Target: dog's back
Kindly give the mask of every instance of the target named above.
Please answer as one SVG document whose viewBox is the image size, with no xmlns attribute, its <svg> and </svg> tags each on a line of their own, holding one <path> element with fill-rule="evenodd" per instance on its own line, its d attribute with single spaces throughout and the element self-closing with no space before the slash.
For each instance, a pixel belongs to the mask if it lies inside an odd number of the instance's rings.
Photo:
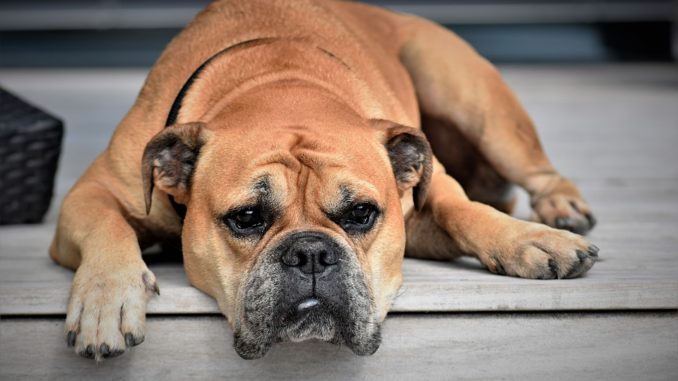
<svg viewBox="0 0 678 381">
<path fill-rule="evenodd" d="M 355 76 L 370 84 L 370 90 L 380 103 L 394 106 L 381 111 L 388 114 L 406 112 L 400 115 L 382 115 L 391 119 L 407 119 L 408 125 L 418 124 L 419 120 L 414 91 L 406 71 L 399 62 L 395 35 L 405 30 L 397 26 L 407 18 L 382 9 L 362 4 L 320 0 L 303 0 L 299 1 L 267 0 L 239 1 L 224 0 L 215 2 L 204 10 L 170 43 L 153 68 L 130 115 L 120 124 L 121 129 L 132 123 L 137 130 L 140 122 L 153 128 L 145 128 L 145 142 L 163 127 L 172 102 L 193 71 L 214 55 L 228 47 L 249 40 L 264 38 L 299 39 L 320 47 L 346 64 Z"/>
<path fill-rule="evenodd" d="M 409 76 L 398 59 L 398 34 L 407 33 L 408 17 L 379 8 L 357 3 L 320 0 L 302 0 L 298 1 L 270 0 L 234 1 L 226 0 L 213 3 L 205 9 L 169 44 L 152 69 L 133 107 L 118 126 L 108 149 L 93 166 L 105 166 L 101 172 L 110 174 L 111 179 L 128 178 L 129 184 L 120 185 L 128 190 L 141 188 L 138 177 L 143 149 L 148 141 L 164 127 L 173 102 L 193 73 L 210 58 L 227 48 L 243 42 L 258 39 L 302 40 L 305 45 L 314 45 L 346 66 L 353 77 L 356 87 L 362 87 L 361 98 L 355 103 L 377 105 L 369 108 L 367 117 L 387 119 L 415 127 L 419 126 L 419 113 L 414 89 Z M 142 197 L 132 197 L 133 210 L 143 211 Z M 318 62 L 309 62 L 309 69 Z M 221 78 L 231 73 L 219 73 Z"/>
</svg>

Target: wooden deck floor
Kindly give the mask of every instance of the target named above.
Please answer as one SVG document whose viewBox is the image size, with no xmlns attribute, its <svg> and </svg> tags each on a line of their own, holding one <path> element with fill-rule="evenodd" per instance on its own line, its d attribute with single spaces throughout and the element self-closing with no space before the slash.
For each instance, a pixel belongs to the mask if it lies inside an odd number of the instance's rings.
<svg viewBox="0 0 678 381">
<path fill-rule="evenodd" d="M 58 202 L 94 157 L 106 146 L 112 130 L 130 106 L 146 74 L 138 70 L 18 71 L 0 70 L 0 84 L 65 119 L 67 130 L 53 207 L 43 225 L 0 227 L 0 379 L 68 379 L 82 374 L 104 379 L 141 378 L 185 379 L 190 378 L 281 379 L 298 377 L 329 379 L 373 379 L 377 373 L 395 379 L 637 379 L 678 380 L 678 66 L 661 65 L 605 66 L 512 66 L 500 68 L 536 122 L 547 152 L 561 172 L 577 181 L 600 221 L 590 238 L 601 250 L 601 260 L 584 278 L 558 281 L 535 281 L 490 275 L 472 260 L 445 262 L 405 260 L 405 284 L 385 325 L 384 343 L 375 356 L 359 359 L 346 350 L 319 343 L 284 344 L 260 361 L 241 361 L 231 348 L 230 332 L 212 300 L 189 286 L 179 263 L 151 263 L 163 293 L 150 303 L 147 342 L 120 358 L 98 365 L 75 356 L 62 341 L 63 319 L 72 273 L 53 264 L 45 252 L 53 234 Z M 524 194 L 517 215 L 524 217 L 528 213 Z"/>
</svg>

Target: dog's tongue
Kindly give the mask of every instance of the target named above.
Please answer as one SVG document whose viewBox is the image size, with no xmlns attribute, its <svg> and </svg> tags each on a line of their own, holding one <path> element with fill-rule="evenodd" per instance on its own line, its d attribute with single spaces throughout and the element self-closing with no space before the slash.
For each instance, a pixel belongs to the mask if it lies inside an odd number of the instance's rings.
<svg viewBox="0 0 678 381">
<path fill-rule="evenodd" d="M 301 313 L 306 312 L 312 309 L 320 304 L 320 301 L 317 299 L 312 297 L 306 299 L 299 303 L 297 307 L 297 311 Z"/>
</svg>

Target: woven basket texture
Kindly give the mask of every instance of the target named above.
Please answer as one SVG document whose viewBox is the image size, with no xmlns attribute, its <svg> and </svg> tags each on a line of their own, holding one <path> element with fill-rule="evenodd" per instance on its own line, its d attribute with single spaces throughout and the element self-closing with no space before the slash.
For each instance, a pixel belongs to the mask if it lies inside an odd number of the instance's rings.
<svg viewBox="0 0 678 381">
<path fill-rule="evenodd" d="M 61 121 L 0 88 L 0 224 L 40 223 L 49 207 L 53 191 L 54 180 L 60 153 L 63 130 L 63 125 Z"/>
</svg>

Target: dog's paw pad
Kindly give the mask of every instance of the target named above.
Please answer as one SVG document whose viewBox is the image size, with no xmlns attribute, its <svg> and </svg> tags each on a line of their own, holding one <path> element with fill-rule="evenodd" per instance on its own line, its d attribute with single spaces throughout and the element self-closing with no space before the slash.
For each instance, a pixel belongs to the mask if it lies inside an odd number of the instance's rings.
<svg viewBox="0 0 678 381">
<path fill-rule="evenodd" d="M 527 229 L 515 237 L 507 248 L 495 257 L 492 265 L 488 267 L 492 272 L 532 279 L 557 279 L 572 278 L 580 276 L 587 272 L 595 263 L 598 259 L 599 248 L 594 245 L 589 244 L 583 237 L 566 231 L 557 230 L 535 224 L 540 228 Z"/>
<path fill-rule="evenodd" d="M 555 228 L 565 230 L 579 234 L 585 234 L 591 230 L 595 226 L 597 222 L 587 203 L 578 196 L 572 196 L 561 193 L 553 193 L 539 198 L 533 201 L 532 206 L 535 212 L 533 219 Z"/>
<path fill-rule="evenodd" d="M 98 272 L 83 266 L 76 273 L 68 309 L 66 323 L 66 342 L 69 347 L 74 347 L 76 353 L 85 358 L 100 360 L 116 357 L 122 354 L 127 348 L 138 345 L 144 341 L 144 328 L 146 305 L 149 298 L 157 292 L 157 284 L 154 275 L 142 265 L 119 268 L 112 271 Z"/>
</svg>

